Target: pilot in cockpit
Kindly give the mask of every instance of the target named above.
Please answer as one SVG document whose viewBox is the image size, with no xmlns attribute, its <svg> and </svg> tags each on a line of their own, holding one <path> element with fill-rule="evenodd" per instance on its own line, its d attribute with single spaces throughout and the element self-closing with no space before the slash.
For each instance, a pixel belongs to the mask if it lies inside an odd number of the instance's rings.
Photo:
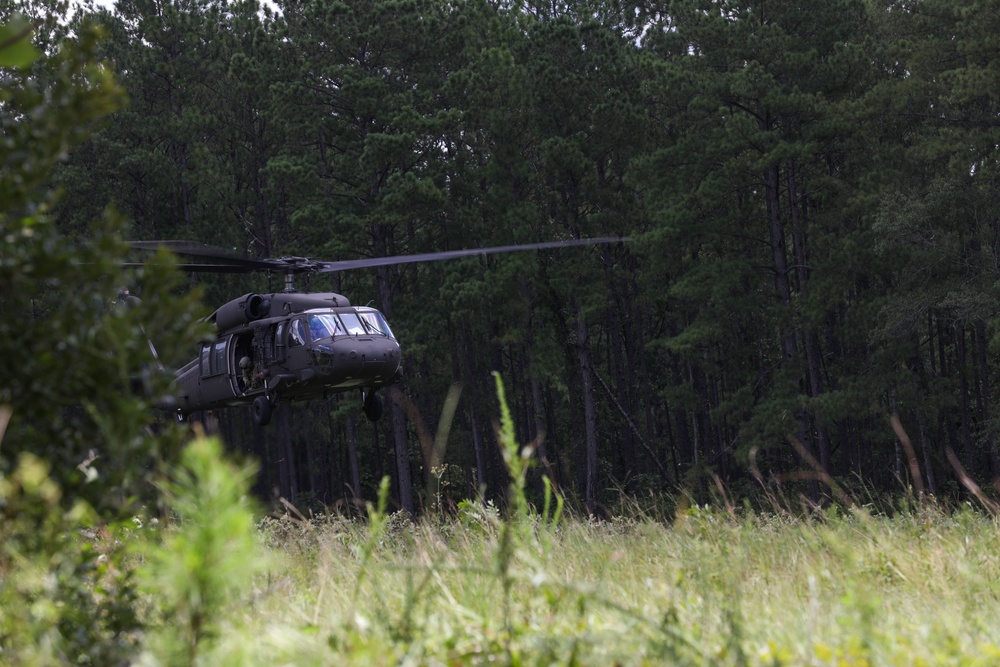
<svg viewBox="0 0 1000 667">
<path fill-rule="evenodd" d="M 314 342 L 327 337 L 331 334 L 327 331 L 327 328 L 324 323 L 320 318 L 314 316 L 309 318 L 309 326 L 311 338 Z"/>
</svg>

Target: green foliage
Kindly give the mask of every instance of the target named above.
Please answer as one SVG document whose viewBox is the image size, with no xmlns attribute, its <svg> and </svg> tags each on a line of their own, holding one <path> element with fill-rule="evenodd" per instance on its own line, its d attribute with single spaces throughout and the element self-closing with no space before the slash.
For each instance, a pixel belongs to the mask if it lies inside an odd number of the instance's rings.
<svg viewBox="0 0 1000 667">
<path fill-rule="evenodd" d="M 56 52 L 40 60 L 23 31 L 28 28 L 22 18 L 16 18 L 12 24 L 21 38 L 10 42 L 0 53 L 15 51 L 22 68 L 3 71 L 3 84 L 0 88 L 0 122 L 4 127 L 5 140 L 0 146 L 0 169 L 5 177 L 0 182 L 0 198 L 6 216 L 29 216 L 37 213 L 39 207 L 48 201 L 43 188 L 56 161 L 64 159 L 69 148 L 85 139 L 101 119 L 118 107 L 122 99 L 122 91 L 116 84 L 111 73 L 96 60 L 95 53 L 100 32 L 93 24 L 82 26 L 76 41 L 65 41 Z M 30 48 L 30 53 L 18 51 Z M 14 230 L 5 231 L 6 237 Z"/>
<path fill-rule="evenodd" d="M 10 475 L 0 475 L 0 609 L 0 662 L 13 665 L 84 663 L 114 665 L 127 665 L 138 649 L 141 627 L 135 609 L 137 596 L 130 566 L 121 541 L 135 528 L 129 522 L 108 525 L 96 522 L 94 510 L 82 500 L 63 502 L 63 492 L 50 475 L 50 466 L 31 453 L 23 453 Z"/>
<path fill-rule="evenodd" d="M 159 372 L 144 331 L 150 332 L 162 358 L 170 363 L 199 330 L 192 297 L 175 297 L 171 292 L 177 281 L 165 260 L 127 277 L 120 265 L 127 249 L 119 238 L 123 220 L 112 212 L 91 223 L 87 239 L 76 243 L 60 234 L 49 214 L 56 198 L 45 186 L 52 165 L 121 100 L 121 92 L 106 69 L 94 60 L 98 30 L 85 26 L 77 42 L 65 42 L 57 53 L 34 65 L 37 72 L 15 74 L 0 91 L 6 140 L 0 148 L 0 168 L 17 178 L 4 178 L 0 192 L 0 338 L 1 405 L 9 406 L 13 414 L 0 461 L 0 470 L 8 469 L 20 452 L 29 451 L 45 458 L 67 499 L 87 499 L 102 516 L 114 508 L 124 509 L 142 486 L 157 454 L 157 442 L 143 431 L 153 419 L 152 403 L 169 391 L 170 375 Z M 113 307 L 123 288 L 137 286 L 146 300 L 132 308 Z"/>
<path fill-rule="evenodd" d="M 52 187 L 51 170 L 122 102 L 123 93 L 96 54 L 100 31 L 92 23 L 78 23 L 72 32 L 54 28 L 40 38 L 45 50 L 32 47 L 24 19 L 16 18 L 6 25 L 0 51 L 4 69 L 0 74 L 0 284 L 0 541 L 0 659 L 6 664 L 127 664 L 134 656 L 141 637 L 132 572 L 122 544 L 135 526 L 129 522 L 140 498 L 153 501 L 151 476 L 162 455 L 169 456 L 178 434 L 167 427 L 156 437 L 148 429 L 155 420 L 152 404 L 167 393 L 172 378 L 157 368 L 145 331 L 150 331 L 167 360 L 189 345 L 198 329 L 193 300 L 171 294 L 176 282 L 167 259 L 127 276 L 120 267 L 127 248 L 121 241 L 122 217 L 110 212 L 91 221 L 86 238 L 75 243 L 59 232 L 51 214 L 59 196 Z M 146 301 L 131 309 L 115 305 L 123 288 L 144 280 Z M 59 23 L 53 15 L 35 24 Z M 45 40 L 69 32 L 73 37 Z"/>
<path fill-rule="evenodd" d="M 0 67 L 27 68 L 39 58 L 41 54 L 31 43 L 30 38 L 33 31 L 33 25 L 22 16 L 16 16 L 0 27 Z"/>
<path fill-rule="evenodd" d="M 167 507 L 176 517 L 177 526 L 166 527 L 161 544 L 139 545 L 145 561 L 139 574 L 139 581 L 150 599 L 154 630 L 148 641 L 149 650 L 159 663 L 168 665 L 191 664 L 209 659 L 225 628 L 223 620 L 251 599 L 253 578 L 264 566 L 259 552 L 252 506 L 246 494 L 255 471 L 253 466 L 240 467 L 223 460 L 221 443 L 216 439 L 199 437 L 187 445 L 170 479 L 163 486 Z"/>
<path fill-rule="evenodd" d="M 118 267 L 126 252 L 115 229 L 120 220 L 112 216 L 93 230 L 90 244 L 77 246 L 59 238 L 48 221 L 35 218 L 6 219 L 8 245 L 5 250 L 3 307 L 6 315 L 0 323 L 0 332 L 4 337 L 4 360 L 0 363 L 6 382 L 0 390 L 0 401 L 14 409 L 8 439 L 3 452 L 5 461 L 25 450 L 44 455 L 53 466 L 55 478 L 65 490 L 88 500 L 103 516 L 107 511 L 124 510 L 148 481 L 161 445 L 144 431 L 156 417 L 152 404 L 170 391 L 172 378 L 160 369 L 144 332 L 149 331 L 163 361 L 174 361 L 199 329 L 192 301 L 175 297 L 170 291 L 176 280 L 166 263 L 126 278 Z M 113 306 L 126 280 L 143 280 L 145 301 L 130 309 Z M 169 428 L 164 434 L 163 444 L 171 441 Z"/>
<path fill-rule="evenodd" d="M 389 494 L 389 477 L 383 477 L 379 486 L 377 505 L 371 505 L 367 506 L 368 516 L 368 524 L 365 541 L 359 550 L 362 568 L 357 579 L 353 597 L 356 599 L 360 591 L 368 569 L 367 567 L 378 544 L 384 540 L 389 524 L 389 517 L 387 513 Z"/>
</svg>

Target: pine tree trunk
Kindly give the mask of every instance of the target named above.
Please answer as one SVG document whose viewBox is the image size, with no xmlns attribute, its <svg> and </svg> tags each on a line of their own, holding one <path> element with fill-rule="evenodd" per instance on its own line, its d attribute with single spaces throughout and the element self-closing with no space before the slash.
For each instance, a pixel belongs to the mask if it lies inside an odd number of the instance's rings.
<svg viewBox="0 0 1000 667">
<path fill-rule="evenodd" d="M 794 366 L 798 355 L 798 346 L 799 332 L 794 323 L 792 300 L 792 289 L 786 239 L 786 231 L 781 211 L 780 178 L 780 169 L 778 165 L 773 165 L 764 172 L 766 208 L 768 213 L 772 268 L 774 275 L 774 287 L 779 306 L 779 311 L 782 315 L 782 330 L 779 336 L 781 355 L 785 370 L 795 374 Z M 809 434 L 808 418 L 804 410 L 798 409 L 795 414 L 799 432 L 795 434 L 805 448 L 812 450 Z M 818 501 L 820 496 L 820 488 L 815 482 L 810 485 L 812 498 Z M 816 455 L 813 450 L 809 454 Z"/>
<path fill-rule="evenodd" d="M 774 275 L 774 286 L 780 309 L 788 315 L 783 323 L 784 329 L 780 336 L 780 341 L 782 360 L 787 364 L 791 363 L 797 354 L 796 333 L 791 324 L 790 310 L 791 306 L 791 291 L 784 225 L 782 221 L 779 190 L 779 170 L 777 166 L 773 166 L 764 173 L 767 214 L 768 212 L 772 268 Z"/>
<path fill-rule="evenodd" d="M 584 500 L 589 513 L 594 514 L 596 510 L 597 486 L 597 441 L 593 383 L 588 331 L 582 308 L 578 303 L 576 310 L 576 347 L 581 379 L 581 390 L 584 415 L 585 479 L 584 490 Z"/>
<path fill-rule="evenodd" d="M 406 418 L 404 411 L 399 407 L 387 401 L 386 408 L 391 421 L 394 440 L 394 449 L 399 499 L 402 509 L 412 516 L 415 512 L 412 479 L 407 443 Z"/>
<path fill-rule="evenodd" d="M 970 400 L 970 389 L 968 379 L 969 372 L 966 333 L 962 325 L 956 325 L 958 342 L 957 349 L 958 357 L 957 362 L 960 384 L 961 435 L 963 452 L 964 466 L 972 475 L 976 468 L 975 453 L 972 440 L 972 420 Z"/>
<path fill-rule="evenodd" d="M 976 351 L 978 374 L 978 393 L 980 397 L 979 423 L 985 425 L 985 441 L 990 469 L 990 477 L 994 480 L 1000 477 L 1000 460 L 998 456 L 995 430 L 992 424 L 992 395 L 988 364 L 986 326 L 984 320 L 978 320 L 975 327 Z"/>
<path fill-rule="evenodd" d="M 625 336 L 620 323 L 615 318 L 611 318 L 610 327 L 612 334 L 609 343 L 611 350 L 615 372 L 616 389 L 618 393 L 618 400 L 622 401 L 631 406 L 635 406 L 631 399 L 629 377 L 628 370 L 625 365 L 625 355 L 623 351 L 626 346 Z M 638 472 L 635 436 L 630 428 L 624 427 L 620 433 L 622 454 L 626 489 L 632 489 L 632 480 Z"/>
<path fill-rule="evenodd" d="M 242 416 L 239 420 L 234 419 L 234 426 L 240 426 L 244 439 L 248 435 L 251 442 L 251 451 L 259 462 L 260 468 L 252 491 L 256 497 L 265 500 L 271 497 L 273 481 L 273 468 L 267 454 L 267 447 L 263 429 L 253 425 L 251 411 L 247 409 L 237 410 L 230 410 Z"/>
<path fill-rule="evenodd" d="M 319 478 L 316 473 L 317 467 L 325 465 L 325 457 L 317 456 L 314 446 L 313 438 L 307 433 L 304 438 L 305 454 L 305 462 L 308 479 L 309 487 L 305 492 L 320 502 L 327 502 L 325 491 L 320 485 Z"/>
<path fill-rule="evenodd" d="M 401 507 L 412 516 L 415 510 L 407 438 L 406 417 L 403 409 L 389 400 L 385 400 L 385 415 L 391 426 L 398 497 Z M 376 271 L 377 288 L 382 312 L 387 318 L 391 318 L 393 295 L 390 267 L 379 267 Z M 389 254 L 389 230 L 384 225 L 376 224 L 375 229 L 374 246 L 378 254 Z"/>
</svg>

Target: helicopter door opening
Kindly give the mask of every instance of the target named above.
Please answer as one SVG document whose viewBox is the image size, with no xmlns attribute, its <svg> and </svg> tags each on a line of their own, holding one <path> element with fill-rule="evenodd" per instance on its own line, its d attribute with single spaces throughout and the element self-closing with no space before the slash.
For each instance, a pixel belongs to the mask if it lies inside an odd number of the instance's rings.
<svg viewBox="0 0 1000 667">
<path fill-rule="evenodd" d="M 253 334 L 249 332 L 236 336 L 232 347 L 234 355 L 231 361 L 235 372 L 238 390 L 244 393 L 253 387 L 255 379 L 259 377 L 259 363 L 254 354 L 253 345 Z"/>
</svg>

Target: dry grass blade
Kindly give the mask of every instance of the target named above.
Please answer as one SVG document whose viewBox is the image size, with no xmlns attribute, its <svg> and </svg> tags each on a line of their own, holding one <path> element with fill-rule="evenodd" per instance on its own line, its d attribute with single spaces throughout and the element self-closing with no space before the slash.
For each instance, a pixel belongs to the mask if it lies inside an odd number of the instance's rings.
<svg viewBox="0 0 1000 667">
<path fill-rule="evenodd" d="M 1000 514 L 1000 505 L 985 496 L 982 490 L 978 485 L 968 474 L 964 467 L 951 447 L 947 445 L 946 452 L 948 460 L 963 486 L 972 493 L 989 512 L 995 516 Z"/>
<path fill-rule="evenodd" d="M 801 442 L 797 437 L 792 434 L 788 434 L 787 439 L 801 457 L 805 461 L 814 469 L 814 473 L 805 473 L 797 478 L 803 479 L 810 478 L 815 479 L 825 484 L 839 501 L 849 508 L 854 506 L 854 501 L 829 474 Z"/>
<path fill-rule="evenodd" d="M 889 419 L 893 429 L 906 454 L 910 471 L 911 479 L 918 493 L 922 496 L 924 492 L 920 468 L 916 454 L 911 441 L 908 435 L 903 427 L 897 414 L 893 413 Z"/>
<path fill-rule="evenodd" d="M 13 411 L 11 407 L 6 405 L 0 405 L 0 445 L 2 445 L 6 430 L 9 424 Z"/>
</svg>

